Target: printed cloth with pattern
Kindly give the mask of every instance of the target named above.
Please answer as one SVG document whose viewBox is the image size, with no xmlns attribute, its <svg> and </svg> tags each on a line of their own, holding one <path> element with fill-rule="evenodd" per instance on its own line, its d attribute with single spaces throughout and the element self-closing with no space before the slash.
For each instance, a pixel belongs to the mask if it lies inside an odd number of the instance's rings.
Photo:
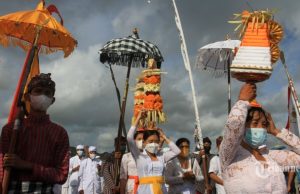
<svg viewBox="0 0 300 194">
<path fill-rule="evenodd" d="M 113 64 L 127 66 L 130 61 L 132 56 L 132 67 L 140 67 L 141 65 L 144 67 L 148 59 L 153 58 L 157 61 L 159 67 L 163 59 L 161 53 L 157 46 L 147 41 L 137 38 L 134 36 L 128 36 L 130 37 L 113 39 L 106 43 L 103 48 L 99 50 L 100 56 L 100 61 L 103 63 L 108 62 L 106 63 Z"/>
<path fill-rule="evenodd" d="M 244 194 L 251 193 L 268 194 L 266 193 L 279 194 L 287 194 L 287 188 L 283 172 L 284 171 L 296 169 L 300 167 L 300 139 L 295 135 L 286 129 L 282 129 L 280 133 L 277 134 L 276 138 L 277 138 L 287 145 L 291 146 L 291 151 L 287 150 L 272 150 L 264 149 L 259 151 L 267 161 L 259 161 L 248 151 L 240 145 L 246 131 L 245 126 L 248 109 L 250 107 L 249 102 L 240 100 L 233 106 L 228 118 L 226 125 L 225 124 L 224 138 L 221 144 L 220 151 L 220 157 L 222 173 L 222 177 L 224 181 L 224 185 L 226 193 L 237 194 L 243 193 Z"/>
</svg>

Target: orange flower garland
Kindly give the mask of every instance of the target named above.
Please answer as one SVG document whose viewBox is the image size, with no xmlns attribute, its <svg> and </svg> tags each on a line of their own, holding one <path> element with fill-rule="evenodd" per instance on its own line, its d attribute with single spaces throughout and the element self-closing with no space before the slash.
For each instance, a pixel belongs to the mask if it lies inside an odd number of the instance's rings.
<svg viewBox="0 0 300 194">
<path fill-rule="evenodd" d="M 166 118 L 165 119 L 165 114 L 163 112 L 163 101 L 160 95 L 160 91 L 161 73 L 160 69 L 156 69 L 152 67 L 154 66 L 148 64 L 149 65 L 147 66 L 151 68 L 144 70 L 139 78 L 136 88 L 136 90 L 134 100 L 134 109 L 133 122 L 134 122 L 139 113 L 142 109 L 147 111 L 147 116 L 146 120 L 141 122 L 139 126 L 139 128 L 143 127 L 140 125 L 147 125 L 147 127 L 154 126 L 158 123 L 165 122 Z"/>
<path fill-rule="evenodd" d="M 160 84 L 161 80 L 161 79 L 159 75 L 152 75 L 154 76 L 144 77 L 143 80 L 145 84 Z"/>
</svg>

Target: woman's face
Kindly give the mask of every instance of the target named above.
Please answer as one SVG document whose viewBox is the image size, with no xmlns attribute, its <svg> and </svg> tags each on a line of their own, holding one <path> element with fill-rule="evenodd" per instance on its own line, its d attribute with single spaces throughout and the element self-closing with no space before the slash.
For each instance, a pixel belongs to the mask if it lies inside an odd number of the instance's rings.
<svg viewBox="0 0 300 194">
<path fill-rule="evenodd" d="M 135 139 L 136 145 L 139 150 L 142 150 L 143 148 L 143 134 L 141 133 L 139 133 L 136 137 Z"/>
<path fill-rule="evenodd" d="M 246 128 L 265 128 L 266 130 L 268 123 L 268 122 L 266 118 L 262 112 L 256 111 L 252 113 L 254 114 L 253 115 L 252 120 L 248 121 L 246 124 Z"/>
<path fill-rule="evenodd" d="M 146 144 L 155 143 L 159 144 L 159 137 L 156 135 L 153 135 L 149 136 L 143 143 L 145 147 Z"/>
<path fill-rule="evenodd" d="M 139 133 L 136 137 L 135 141 L 138 141 L 143 140 L 143 133 Z"/>
<path fill-rule="evenodd" d="M 183 158 L 187 158 L 189 156 L 190 152 L 190 147 L 188 143 L 186 142 L 182 142 L 179 146 L 179 147 L 181 151 L 182 152 L 178 155 Z"/>
</svg>

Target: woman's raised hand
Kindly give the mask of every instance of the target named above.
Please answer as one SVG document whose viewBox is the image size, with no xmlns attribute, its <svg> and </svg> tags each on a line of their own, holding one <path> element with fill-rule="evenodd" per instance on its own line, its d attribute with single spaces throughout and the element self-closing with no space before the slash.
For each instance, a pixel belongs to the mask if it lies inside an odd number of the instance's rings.
<svg viewBox="0 0 300 194">
<path fill-rule="evenodd" d="M 239 100 L 249 101 L 249 102 L 255 99 L 256 97 L 256 85 L 253 83 L 245 83 L 241 88 L 239 96 Z"/>
<path fill-rule="evenodd" d="M 275 136 L 279 133 L 280 133 L 280 130 L 276 128 L 275 124 L 272 117 L 270 113 L 266 113 L 268 124 L 267 131 L 270 135 L 271 134 Z"/>
</svg>

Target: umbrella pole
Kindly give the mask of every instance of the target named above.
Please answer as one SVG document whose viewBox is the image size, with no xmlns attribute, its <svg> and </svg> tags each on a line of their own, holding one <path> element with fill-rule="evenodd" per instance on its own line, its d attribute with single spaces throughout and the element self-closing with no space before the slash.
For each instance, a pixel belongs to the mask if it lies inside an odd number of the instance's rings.
<svg viewBox="0 0 300 194">
<path fill-rule="evenodd" d="M 118 103 L 120 111 L 121 111 L 121 107 L 120 96 L 120 92 L 117 86 L 113 70 L 112 69 L 111 64 L 109 64 L 109 66 L 111 74 L 112 79 L 115 87 L 118 101 Z"/>
<path fill-rule="evenodd" d="M 291 93 L 293 97 L 292 99 L 293 99 L 296 106 L 296 110 L 298 115 L 300 115 L 300 106 L 298 98 L 298 96 L 295 89 L 293 80 L 289 73 L 287 65 L 285 61 L 285 59 L 283 51 L 281 51 L 280 54 L 280 58 L 283 66 L 285 70 L 285 72 L 287 76 L 290 88 L 291 88 Z"/>
<path fill-rule="evenodd" d="M 230 65 L 228 60 L 227 69 L 228 67 L 227 71 L 228 75 L 227 73 L 228 81 L 227 79 L 228 83 L 228 114 L 230 113 L 231 109 L 231 78 L 230 73 L 231 75 L 230 69 Z"/>
<path fill-rule="evenodd" d="M 14 154 L 15 152 L 16 145 L 18 132 L 21 127 L 22 121 L 24 117 L 24 113 L 22 99 L 26 85 L 27 80 L 30 73 L 31 68 L 33 60 L 35 55 L 38 50 L 37 44 L 39 37 L 41 28 L 37 27 L 37 31 L 32 48 L 31 48 L 29 57 L 27 61 L 25 63 L 25 71 L 23 79 L 21 83 L 20 92 L 20 94 L 18 100 L 18 115 L 14 122 L 14 126 L 12 132 L 8 153 L 10 154 Z M 2 185 L 2 194 L 7 194 L 8 192 L 8 188 L 10 180 L 11 172 L 12 168 L 7 166 L 4 170 Z"/>
<path fill-rule="evenodd" d="M 120 92 L 116 82 L 113 70 L 111 66 L 111 64 L 109 64 L 109 68 L 110 68 L 111 75 L 116 91 L 118 102 L 120 112 L 122 111 L 120 97 Z M 122 122 L 123 120 L 122 126 L 123 124 L 122 128 L 123 130 L 123 134 L 126 138 L 127 135 L 125 123 L 123 118 Z M 128 147 L 128 152 L 129 150 L 129 145 Z"/>
<path fill-rule="evenodd" d="M 133 58 L 133 56 L 130 56 L 130 59 L 128 65 L 126 80 L 125 85 L 124 95 L 122 99 L 122 103 L 120 117 L 119 121 L 118 134 L 118 138 L 115 152 L 120 152 L 121 141 L 122 129 L 122 125 L 124 124 L 124 120 L 126 107 L 126 103 L 128 94 L 129 84 L 129 80 L 131 69 Z M 119 183 L 119 173 L 121 158 L 115 158 L 115 178 L 115 185 L 117 186 Z M 125 129 L 125 124 L 124 127 Z"/>
</svg>

